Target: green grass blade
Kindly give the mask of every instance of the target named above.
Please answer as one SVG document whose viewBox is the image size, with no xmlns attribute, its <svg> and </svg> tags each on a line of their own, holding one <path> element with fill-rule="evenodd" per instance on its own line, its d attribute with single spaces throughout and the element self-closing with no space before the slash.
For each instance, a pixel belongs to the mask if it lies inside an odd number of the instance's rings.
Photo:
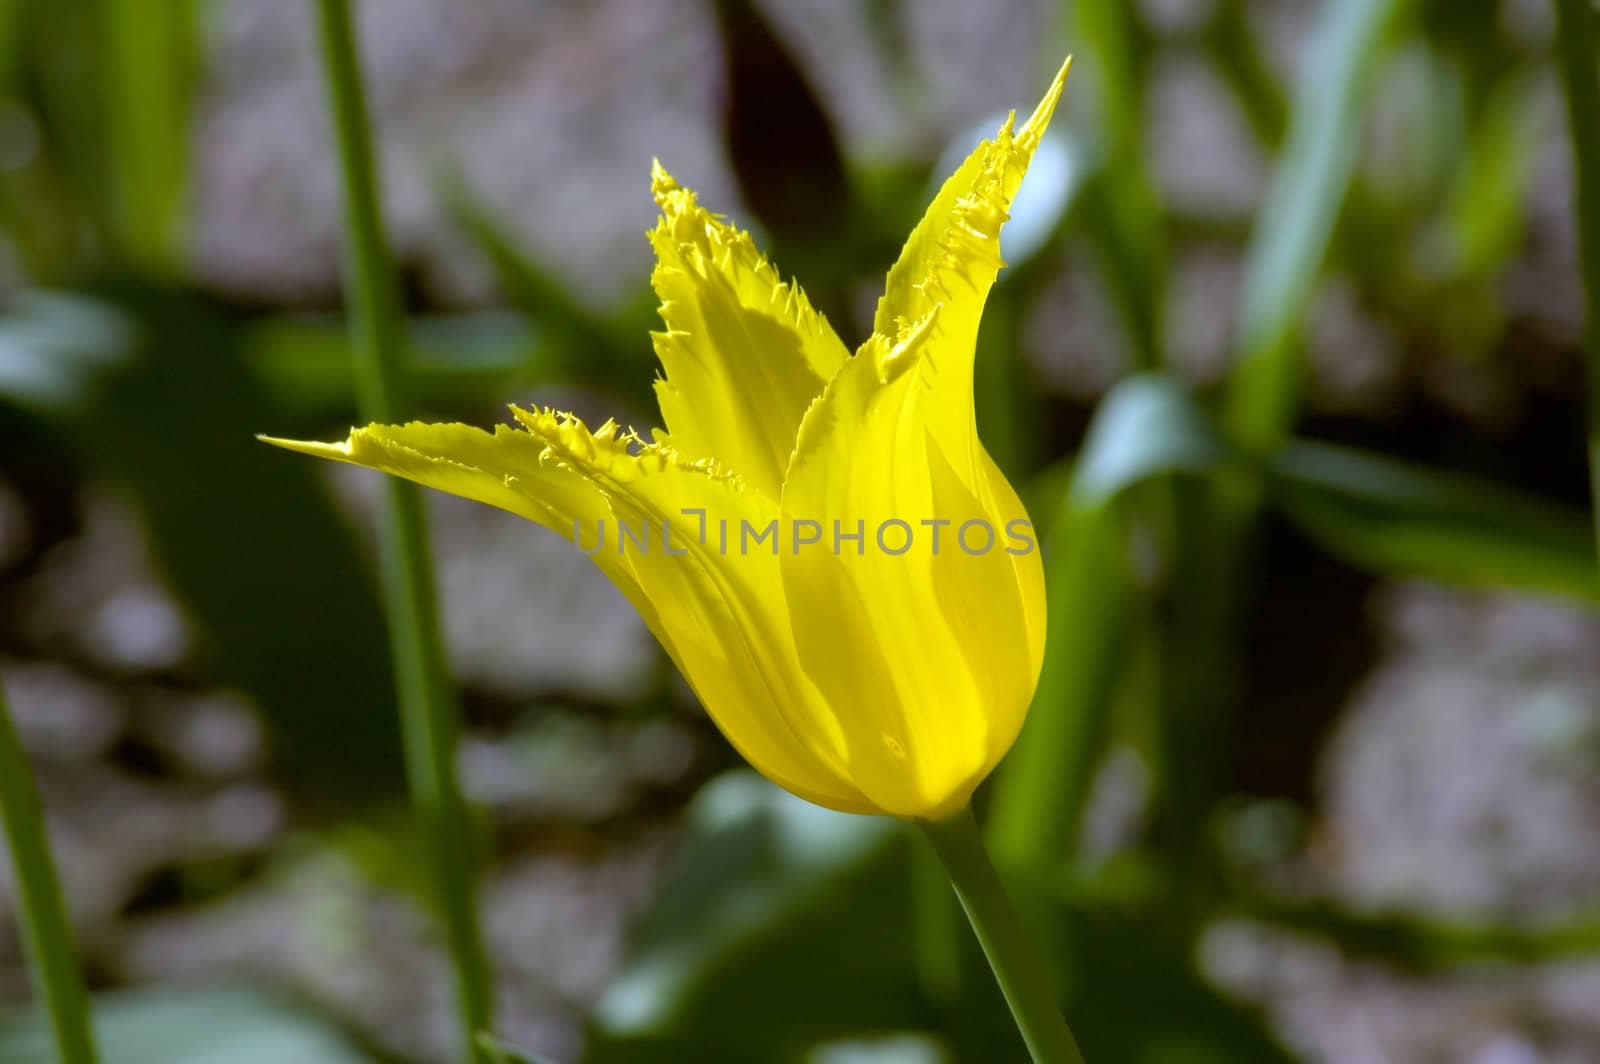
<svg viewBox="0 0 1600 1064">
<path fill-rule="evenodd" d="M 1127 643 L 1135 591 L 1123 552 L 1123 521 L 1112 505 L 1079 506 L 1069 501 L 1055 521 L 1046 548 L 1049 625 L 1044 667 L 1024 731 L 996 775 L 986 819 L 986 838 L 1001 867 L 1025 872 L 1040 882 L 1074 854 L 1089 784 L 1111 706 L 1116 698 L 1122 652 Z"/>
<path fill-rule="evenodd" d="M 1600 599 L 1600 577 L 1596 571 L 1595 552 L 1583 514 L 1479 479 L 1325 444 L 1295 443 L 1284 448 L 1265 464 L 1268 498 L 1308 536 L 1346 561 L 1387 574 L 1428 578 L 1476 586 L 1508 587 L 1593 600 Z"/>
<path fill-rule="evenodd" d="M 1160 203 L 1144 157 L 1143 81 L 1140 58 L 1139 25 L 1134 7 L 1116 0 L 1072 0 L 1077 34 L 1084 44 L 1086 72 L 1091 80 L 1102 127 L 1099 164 L 1087 193 L 1090 204 L 1087 218 L 1130 341 L 1134 365 L 1140 370 L 1156 370 L 1162 362 L 1166 277 L 1166 243 Z"/>
<path fill-rule="evenodd" d="M 33 984 L 49 1016 L 60 1064 L 93 1064 L 97 1059 L 84 987 L 77 962 L 62 894 L 48 846 L 43 814 L 26 756 L 13 725 L 4 696 L 0 690 L 0 811 L 20 901 L 20 916 Z"/>
<path fill-rule="evenodd" d="M 1136 593 L 1125 552 L 1125 525 L 1118 504 L 1125 491 L 1152 479 L 1208 470 L 1225 455 L 1220 442 L 1179 386 L 1161 376 L 1143 375 L 1126 380 L 1107 397 L 1095 419 L 1045 546 L 1049 625 L 1044 668 L 1024 732 L 997 774 L 986 826 L 988 840 L 1002 865 L 1043 875 L 1073 853 L 1085 797 L 1109 709 L 1116 696 Z"/>
<path fill-rule="evenodd" d="M 192 86 L 198 69 L 197 0 L 103 0 L 109 81 L 114 85 L 115 113 L 108 127 L 119 247 L 132 263 L 146 270 L 172 270 L 178 246 L 177 224 L 187 177 L 189 135 L 188 122 Z"/>
<path fill-rule="evenodd" d="M 1600 914 L 1590 908 L 1566 917 L 1538 921 L 1502 922 L 1425 915 L 1400 911 L 1374 912 L 1354 909 L 1332 898 L 1286 897 L 1251 886 L 1236 885 L 1230 900 L 1230 909 L 1244 917 L 1334 941 L 1343 953 L 1420 973 L 1458 965 L 1511 964 L 1548 964 L 1570 958 L 1591 957 L 1600 950 Z"/>
<path fill-rule="evenodd" d="M 1214 14 L 1206 29 L 1204 43 L 1216 63 L 1219 73 L 1228 84 L 1259 141 L 1270 149 L 1280 144 L 1287 121 L 1287 103 L 1276 79 L 1252 32 L 1244 0 L 1219 0 Z"/>
<path fill-rule="evenodd" d="M 1406 0 L 1328 0 L 1309 40 L 1310 57 L 1294 103 L 1286 148 L 1256 226 L 1247 257 L 1239 337 L 1239 359 L 1233 372 L 1227 406 L 1227 428 L 1247 447 L 1266 449 L 1289 431 L 1298 406 L 1301 368 L 1295 334 L 1325 257 L 1356 163 L 1366 95 L 1382 42 Z"/>
<path fill-rule="evenodd" d="M 430 846 L 456 983 L 465 1060 L 486 1060 L 476 1034 L 492 1025 L 492 993 L 476 907 L 476 853 L 456 770 L 457 719 L 441 645 L 424 510 L 419 492 L 410 484 L 386 477 L 381 529 L 383 582 L 413 804 Z M 397 421 L 410 411 L 404 391 L 404 338 L 396 282 L 381 222 L 376 168 L 348 0 L 318 0 L 321 52 L 340 159 L 344 198 L 346 274 L 352 298 L 357 392 L 362 415 L 374 421 Z"/>
</svg>

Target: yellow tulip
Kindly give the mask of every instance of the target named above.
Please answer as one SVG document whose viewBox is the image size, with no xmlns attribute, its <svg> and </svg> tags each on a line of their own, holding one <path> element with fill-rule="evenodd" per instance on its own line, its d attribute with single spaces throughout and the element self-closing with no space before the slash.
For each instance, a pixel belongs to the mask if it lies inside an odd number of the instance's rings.
<svg viewBox="0 0 1600 1064">
<path fill-rule="evenodd" d="M 1037 681 L 1046 636 L 1043 570 L 1022 503 L 977 438 L 972 366 L 981 311 L 1001 266 L 999 232 L 1010 203 L 1062 91 L 1065 65 L 1031 118 L 1014 133 L 1011 118 L 946 181 L 890 271 L 871 335 L 853 356 L 796 285 L 784 282 L 748 236 L 705 209 L 657 163 L 651 181 L 662 216 L 649 237 L 659 262 L 652 276 L 666 330 L 652 335 L 665 376 L 655 382 L 664 424 L 648 443 L 611 421 L 592 431 L 569 413 L 511 408 L 518 426 L 500 425 L 491 433 L 460 424 L 370 425 L 336 444 L 268 440 L 297 451 L 369 467 L 514 512 L 574 540 L 638 610 L 730 742 L 758 771 L 793 793 L 830 809 L 936 820 L 958 811 L 1015 740 Z"/>
</svg>

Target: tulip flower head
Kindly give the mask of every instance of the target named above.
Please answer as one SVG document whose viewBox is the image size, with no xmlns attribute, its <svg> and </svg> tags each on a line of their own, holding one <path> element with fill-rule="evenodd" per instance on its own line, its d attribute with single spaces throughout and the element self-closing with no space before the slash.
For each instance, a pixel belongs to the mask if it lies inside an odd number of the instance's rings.
<svg viewBox="0 0 1600 1064">
<path fill-rule="evenodd" d="M 1000 268 L 1000 226 L 1064 86 L 1065 67 L 1019 131 L 1010 119 L 947 179 L 889 273 L 870 336 L 853 355 L 796 284 L 783 281 L 747 235 L 705 209 L 657 163 L 651 185 L 661 216 L 649 239 L 658 260 L 652 277 L 666 329 L 652 335 L 664 375 L 655 382 L 664 427 L 646 440 L 610 421 L 593 430 L 567 412 L 512 407 L 515 423 L 488 432 L 461 424 L 369 425 L 338 444 L 269 440 L 286 448 L 375 469 L 511 511 L 572 539 L 635 606 L 725 736 L 756 769 L 792 793 L 834 810 L 939 819 L 958 810 L 1015 741 L 1043 663 L 1046 618 L 1042 564 L 1026 511 L 978 438 L 972 368 L 981 312 Z"/>
</svg>

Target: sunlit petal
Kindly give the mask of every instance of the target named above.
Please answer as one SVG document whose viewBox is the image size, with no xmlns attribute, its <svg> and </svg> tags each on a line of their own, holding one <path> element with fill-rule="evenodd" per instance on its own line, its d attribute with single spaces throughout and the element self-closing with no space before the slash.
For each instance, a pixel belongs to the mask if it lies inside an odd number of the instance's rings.
<svg viewBox="0 0 1600 1064">
<path fill-rule="evenodd" d="M 652 277 L 667 330 L 653 335 L 665 376 L 655 386 L 666 427 L 676 446 L 690 454 L 739 456 L 741 472 L 752 486 L 775 499 L 804 410 L 849 355 L 845 347 L 795 283 L 782 281 L 776 269 L 762 256 L 747 233 L 731 227 L 698 204 L 694 192 L 683 188 L 656 162 L 652 178 L 653 193 L 663 214 L 649 238 L 659 260 Z"/>
</svg>

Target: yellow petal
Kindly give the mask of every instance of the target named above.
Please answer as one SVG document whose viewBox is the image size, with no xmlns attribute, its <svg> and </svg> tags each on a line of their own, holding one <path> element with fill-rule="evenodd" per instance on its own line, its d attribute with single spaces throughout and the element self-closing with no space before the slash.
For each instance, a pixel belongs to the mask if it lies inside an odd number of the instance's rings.
<svg viewBox="0 0 1600 1064">
<path fill-rule="evenodd" d="M 497 426 L 492 434 L 466 424 L 413 422 L 402 426 L 374 425 L 351 430 L 345 442 L 327 443 L 260 437 L 264 442 L 298 452 L 382 471 L 426 486 L 501 508 L 550 528 L 572 541 L 578 524 L 592 538 L 598 523 L 612 521 L 609 506 L 590 484 L 558 464 L 545 461 L 546 443 L 508 425 Z M 591 557 L 654 628 L 656 611 L 643 594 L 626 560 L 599 551 Z M 598 435 L 614 435 L 616 427 L 608 423 Z"/>
<path fill-rule="evenodd" d="M 708 460 L 686 460 L 670 447 L 648 444 L 633 455 L 613 446 L 595 446 L 578 421 L 547 411 L 512 410 L 526 431 L 549 444 L 550 456 L 590 480 L 609 501 L 615 521 L 634 527 L 668 528 L 673 555 L 659 549 L 628 554 L 643 591 L 659 611 L 663 643 L 721 731 L 751 764 L 782 786 L 818 804 L 849 812 L 881 811 L 857 786 L 846 737 L 835 712 L 798 665 L 777 554 L 740 547 L 743 527 L 760 530 L 780 520 L 776 503 Z"/>
<path fill-rule="evenodd" d="M 700 543 L 700 518 L 683 510 L 704 512 L 715 529 L 718 519 L 762 527 L 776 515 L 776 505 L 708 460 L 688 461 L 668 446 L 644 445 L 611 422 L 592 432 L 576 417 L 549 410 L 513 410 L 522 430 L 500 425 L 492 434 L 464 425 L 367 426 L 337 445 L 266 439 L 288 449 L 376 469 L 517 513 L 572 539 L 580 521 L 585 552 L 638 609 L 726 737 L 752 765 L 785 788 L 818 804 L 848 812 L 877 812 L 843 770 L 841 736 L 828 708 L 798 667 L 788 627 L 776 557 L 756 553 L 747 557 L 720 551 L 715 533 Z M 622 548 L 619 530 L 624 523 L 647 544 Z M 598 520 L 606 524 L 596 550 Z"/>
<path fill-rule="evenodd" d="M 999 230 L 1062 92 L 1072 59 L 1068 58 L 1023 129 L 1012 133 L 1013 118 L 1008 118 L 992 141 L 983 141 L 943 185 L 888 274 L 885 292 L 877 306 L 870 345 L 887 351 L 910 323 L 920 322 L 939 306 L 937 353 L 928 358 L 931 373 L 937 378 L 930 416 L 937 434 L 962 473 L 974 479 L 980 463 L 973 442 L 973 358 L 981 314 L 989 291 L 1002 265 Z"/>
<path fill-rule="evenodd" d="M 1012 743 L 1021 725 L 1042 661 L 1044 625 L 1043 573 L 1036 547 L 1013 555 L 1025 545 L 1008 535 L 1027 515 L 998 471 L 982 497 L 970 489 L 930 427 L 929 346 L 939 334 L 937 310 L 905 332 L 888 351 L 865 350 L 842 369 L 807 415 L 784 487 L 783 504 L 786 513 L 841 515 L 864 521 L 870 542 L 825 558 L 800 552 L 781 559 L 800 661 L 826 697 L 839 707 L 853 751 L 872 739 L 900 756 L 882 776 L 856 781 L 878 805 L 903 815 L 938 817 L 959 807 Z M 911 549 L 897 555 L 903 534 L 884 548 L 875 535 L 890 520 L 907 521 L 915 535 Z M 977 522 L 968 541 L 975 550 L 963 549 L 960 534 L 967 522 Z M 996 538 L 985 545 L 984 528 Z"/>
<path fill-rule="evenodd" d="M 805 409 L 849 355 L 847 350 L 796 284 L 783 282 L 774 267 L 758 252 L 748 234 L 731 227 L 699 205 L 692 191 L 680 187 L 657 161 L 652 174 L 653 193 L 663 215 L 649 237 L 659 262 L 652 276 L 667 331 L 654 334 L 655 347 L 666 377 L 656 383 L 659 403 L 672 443 L 688 455 L 719 458 L 736 466 L 751 486 L 775 500 Z"/>
</svg>

